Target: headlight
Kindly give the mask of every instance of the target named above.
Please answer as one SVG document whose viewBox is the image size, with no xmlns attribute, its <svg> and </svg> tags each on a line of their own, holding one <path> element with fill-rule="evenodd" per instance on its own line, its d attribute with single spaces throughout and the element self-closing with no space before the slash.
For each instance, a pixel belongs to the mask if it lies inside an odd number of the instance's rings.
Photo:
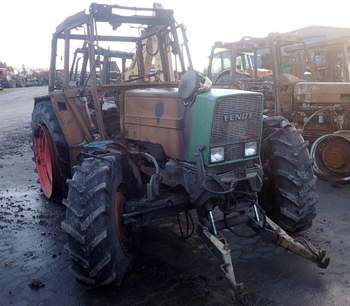
<svg viewBox="0 0 350 306">
<path fill-rule="evenodd" d="M 249 143 L 245 143 L 244 156 L 246 157 L 253 156 L 257 154 L 257 142 L 247 142 Z"/>
<path fill-rule="evenodd" d="M 215 163 L 224 161 L 224 147 L 218 147 L 214 148 L 211 148 L 210 153 L 210 161 L 211 163 Z"/>
</svg>

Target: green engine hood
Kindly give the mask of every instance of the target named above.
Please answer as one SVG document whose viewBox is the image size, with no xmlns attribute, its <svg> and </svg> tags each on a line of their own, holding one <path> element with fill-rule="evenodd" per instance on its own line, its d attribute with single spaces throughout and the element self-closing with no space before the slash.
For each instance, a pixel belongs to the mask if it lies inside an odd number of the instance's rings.
<svg viewBox="0 0 350 306">
<path fill-rule="evenodd" d="M 262 126 L 263 114 L 262 116 L 263 106 L 263 95 L 259 93 L 238 90 L 226 89 L 213 89 L 206 93 L 199 94 L 191 107 L 186 112 L 186 142 L 183 159 L 189 162 L 195 162 L 197 158 L 198 148 L 202 147 L 205 165 L 209 167 L 228 164 L 238 162 L 243 160 L 256 159 L 259 154 L 261 142 Z M 245 113 L 250 111 L 247 103 L 247 107 L 239 101 L 240 97 L 242 101 L 250 97 L 252 97 L 260 103 L 258 113 L 254 115 L 254 121 L 257 126 L 257 130 L 255 139 L 250 139 L 250 141 L 256 140 L 258 143 L 257 155 L 247 158 L 242 158 L 230 160 L 226 160 L 223 162 L 210 164 L 209 157 L 210 148 L 213 147 L 212 138 L 212 132 L 214 120 L 224 120 L 231 117 L 235 114 Z M 218 112 L 217 104 L 226 98 L 235 101 L 228 108 L 222 109 Z M 230 122 L 223 122 L 229 129 L 236 123 Z M 242 144 L 248 140 L 243 137 L 240 142 Z M 243 120 L 241 120 L 240 130 L 244 125 Z"/>
</svg>

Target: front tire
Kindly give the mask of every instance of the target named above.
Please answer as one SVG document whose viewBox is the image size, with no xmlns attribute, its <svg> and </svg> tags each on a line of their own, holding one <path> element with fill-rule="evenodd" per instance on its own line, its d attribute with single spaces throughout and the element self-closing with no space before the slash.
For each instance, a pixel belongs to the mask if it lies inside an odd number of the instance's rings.
<svg viewBox="0 0 350 306">
<path fill-rule="evenodd" d="M 66 207 L 66 217 L 62 224 L 62 229 L 68 233 L 68 249 L 71 259 L 73 272 L 77 280 L 90 287 L 100 287 L 116 281 L 120 282 L 130 269 L 135 252 L 135 246 L 132 235 L 128 234 L 125 227 L 122 223 L 121 214 L 126 196 L 124 184 L 121 156 L 110 156 L 85 158 L 81 165 L 77 167 L 72 180 L 68 180 L 69 190 L 67 200 L 63 202 Z"/>
<path fill-rule="evenodd" d="M 283 228 L 290 233 L 296 233 L 311 227 L 312 222 L 316 215 L 315 207 L 318 201 L 318 197 L 315 191 L 315 179 L 312 169 L 312 161 L 309 156 L 307 145 L 300 133 L 293 127 L 289 126 L 284 128 L 274 129 L 270 129 L 268 133 L 267 139 L 263 144 L 264 185 L 261 196 L 263 207 L 269 216 Z"/>
</svg>

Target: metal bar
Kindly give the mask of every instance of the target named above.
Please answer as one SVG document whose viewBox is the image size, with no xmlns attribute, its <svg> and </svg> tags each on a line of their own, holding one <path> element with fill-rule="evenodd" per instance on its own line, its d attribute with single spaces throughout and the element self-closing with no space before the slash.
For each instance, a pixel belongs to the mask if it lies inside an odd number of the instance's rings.
<svg viewBox="0 0 350 306">
<path fill-rule="evenodd" d="M 326 251 L 320 250 L 315 247 L 309 242 L 307 242 L 307 246 L 305 246 L 301 243 L 290 236 L 279 226 L 266 216 L 266 222 L 271 228 L 276 236 L 276 243 L 280 246 L 296 254 L 316 263 L 321 268 L 327 268 L 330 261 L 329 257 L 326 257 Z"/>
<path fill-rule="evenodd" d="M 54 89 L 55 80 L 56 76 L 56 65 L 57 47 L 57 39 L 54 35 L 52 38 L 51 47 L 51 56 L 50 63 L 49 82 L 49 91 L 53 91 Z"/>
<path fill-rule="evenodd" d="M 126 58 L 122 58 L 122 80 L 124 80 L 124 74 L 126 70 Z"/>
<path fill-rule="evenodd" d="M 99 97 L 97 91 L 96 75 L 95 54 L 95 50 L 94 43 L 95 39 L 94 34 L 94 21 L 93 17 L 89 14 L 89 21 L 87 26 L 87 30 L 89 38 L 88 47 L 89 51 L 90 73 L 90 80 L 91 84 L 90 88 L 95 108 L 96 114 L 97 124 L 98 130 L 102 140 L 106 139 L 107 136 L 103 120 L 102 108 Z"/>
<path fill-rule="evenodd" d="M 87 53 L 84 53 L 83 58 L 82 69 L 81 69 L 79 85 L 82 86 L 84 85 L 86 72 L 87 68 L 88 61 L 89 57 Z"/>
<path fill-rule="evenodd" d="M 76 62 L 76 66 L 74 71 L 74 75 L 70 78 L 73 79 L 74 79 L 76 82 L 78 74 L 79 63 L 81 59 L 81 57 L 79 57 Z"/>
<path fill-rule="evenodd" d="M 217 229 L 216 229 L 214 217 L 212 212 L 210 209 L 209 213 L 209 217 L 211 225 L 213 232 L 214 235 L 217 236 Z"/>
<path fill-rule="evenodd" d="M 133 7 L 117 5 L 111 5 L 112 8 L 127 10 L 138 11 L 145 11 L 158 12 L 156 11 L 166 12 L 170 14 L 174 13 L 173 12 L 172 10 L 167 9 L 151 8 L 137 7 Z M 99 4 L 94 4 L 97 5 Z"/>
<path fill-rule="evenodd" d="M 165 44 L 161 33 L 160 32 L 157 36 L 158 44 L 159 44 L 158 46 L 160 54 L 161 59 L 162 69 L 165 83 L 170 81 L 170 76 L 169 65 L 168 56 L 166 48 L 167 48 L 166 44 Z"/>
<path fill-rule="evenodd" d="M 228 244 L 225 240 L 222 241 L 217 237 L 212 234 L 205 228 L 199 228 L 198 231 L 199 236 L 208 248 L 211 253 L 222 263 L 220 267 L 225 276 L 234 290 L 237 298 L 240 299 L 243 295 L 244 291 L 243 290 L 243 284 L 237 282 L 234 271 L 231 254 L 231 250 Z"/>
<path fill-rule="evenodd" d="M 179 56 L 181 68 L 184 73 L 186 70 L 185 64 L 183 56 L 182 51 L 180 48 L 179 40 L 178 38 L 177 31 L 174 20 L 172 20 L 172 22 L 170 24 L 171 29 L 175 44 L 176 47 L 178 47 L 178 50 L 176 50 Z"/>
<path fill-rule="evenodd" d="M 257 65 L 258 67 L 257 58 L 257 50 L 255 47 L 254 52 L 254 62 L 253 71 L 254 75 L 253 78 L 257 79 L 258 77 L 258 69 Z"/>
<path fill-rule="evenodd" d="M 140 39 L 138 37 L 124 36 L 113 36 L 97 35 L 96 38 L 96 40 L 101 41 L 106 41 L 125 42 L 136 42 Z M 77 34 L 70 34 L 69 37 L 69 39 L 76 40 L 88 40 L 88 36 L 87 35 Z M 60 39 L 65 38 L 64 34 L 60 33 L 55 36 Z"/>
<path fill-rule="evenodd" d="M 152 25 L 168 25 L 169 23 L 169 16 L 164 17 L 146 16 L 126 16 L 116 15 L 110 14 L 112 15 L 104 16 L 95 16 L 96 21 L 101 22 L 109 22 L 113 24 L 133 24 Z"/>
<path fill-rule="evenodd" d="M 188 40 L 185 27 L 182 23 L 180 26 L 180 27 L 182 31 L 182 34 L 184 41 L 187 57 L 189 64 L 189 70 L 193 70 L 193 65 L 191 56 L 188 44 Z"/>
<path fill-rule="evenodd" d="M 69 62 L 70 42 L 69 38 L 70 30 L 66 30 L 64 34 L 65 35 L 64 52 L 64 86 L 67 87 L 68 87 L 69 79 Z"/>
<path fill-rule="evenodd" d="M 233 86 L 235 84 L 236 78 L 236 56 L 237 56 L 235 48 L 232 48 L 231 51 L 231 59 L 230 76 L 230 84 Z"/>
<path fill-rule="evenodd" d="M 212 79 L 211 71 L 213 59 L 215 48 L 216 50 L 216 45 L 215 43 L 213 47 L 212 47 L 210 55 L 209 60 L 208 72 L 207 73 L 209 78 Z M 215 81 L 213 80 L 212 80 L 213 82 Z"/>
<path fill-rule="evenodd" d="M 121 83 L 116 83 L 107 85 L 99 86 L 98 86 L 97 90 L 100 91 L 108 90 L 112 90 L 114 89 L 119 91 L 122 90 L 126 90 L 142 88 L 149 88 L 151 83 L 147 82 L 123 82 Z M 152 83 L 152 88 L 176 88 L 178 87 L 178 83 L 174 82 L 164 82 L 162 83 Z"/>
<path fill-rule="evenodd" d="M 110 64 L 109 61 L 109 56 L 106 54 L 104 54 L 103 59 L 103 69 L 101 74 L 102 78 L 102 84 L 107 84 L 109 83 L 108 74 Z"/>
<path fill-rule="evenodd" d="M 69 75 L 69 79 L 71 80 L 73 79 L 74 67 L 76 65 L 77 55 L 78 52 L 75 51 L 74 54 L 71 67 Z"/>
<path fill-rule="evenodd" d="M 141 41 L 137 43 L 137 58 L 138 72 L 139 76 L 143 77 L 145 74 L 144 62 L 143 53 L 143 48 L 142 43 Z"/>
<path fill-rule="evenodd" d="M 345 72 L 346 76 L 345 81 L 348 82 L 350 81 L 350 71 L 349 58 L 348 51 L 349 45 L 348 43 L 344 43 L 343 49 L 344 59 Z"/>
<path fill-rule="evenodd" d="M 278 61 L 279 52 L 276 50 L 280 47 L 277 41 L 270 40 L 270 50 L 272 58 L 273 64 L 273 78 L 274 86 L 275 106 L 275 115 L 279 115 L 281 111 L 280 99 L 279 90 L 279 59 Z"/>
</svg>

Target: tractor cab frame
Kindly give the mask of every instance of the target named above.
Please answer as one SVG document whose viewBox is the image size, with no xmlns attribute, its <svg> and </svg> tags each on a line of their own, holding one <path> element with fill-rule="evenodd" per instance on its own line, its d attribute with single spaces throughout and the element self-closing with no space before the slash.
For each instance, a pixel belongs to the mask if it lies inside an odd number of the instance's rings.
<svg viewBox="0 0 350 306">
<path fill-rule="evenodd" d="M 172 10 L 167 10 L 156 6 L 152 8 L 138 8 L 115 5 L 109 5 L 91 4 L 88 15 L 84 10 L 68 18 L 57 27 L 52 39 L 52 46 L 49 82 L 49 91 L 55 111 L 66 110 L 58 119 L 69 146 L 74 147 L 86 141 L 91 141 L 96 138 L 103 140 L 108 137 L 103 117 L 102 105 L 107 96 L 130 89 L 150 87 L 161 88 L 171 88 L 176 87 L 180 76 L 186 71 L 186 65 L 192 70 L 192 64 L 185 37 L 182 42 L 187 52 L 185 58 L 180 44 L 178 31 L 183 35 L 185 31 L 183 26 L 176 23 Z M 125 24 L 142 32 L 139 36 L 119 36 L 102 34 L 103 30 L 108 31 L 107 27 L 125 32 Z M 57 69 L 58 42 L 63 40 L 63 67 Z M 93 104 L 95 111 L 95 118 L 91 118 L 85 110 L 84 103 Z M 125 51 L 124 45 L 133 44 L 135 52 Z M 81 102 L 82 107 L 78 107 L 74 101 L 78 98 Z M 81 45 L 73 50 L 77 40 Z M 112 50 L 110 45 L 118 45 L 117 49 Z M 78 120 L 68 120 L 74 116 Z M 61 95 L 64 91 L 66 98 Z M 132 16 L 130 12 L 137 12 Z M 127 61 L 131 62 L 127 68 Z M 75 156 L 70 156 L 73 161 Z"/>
</svg>

